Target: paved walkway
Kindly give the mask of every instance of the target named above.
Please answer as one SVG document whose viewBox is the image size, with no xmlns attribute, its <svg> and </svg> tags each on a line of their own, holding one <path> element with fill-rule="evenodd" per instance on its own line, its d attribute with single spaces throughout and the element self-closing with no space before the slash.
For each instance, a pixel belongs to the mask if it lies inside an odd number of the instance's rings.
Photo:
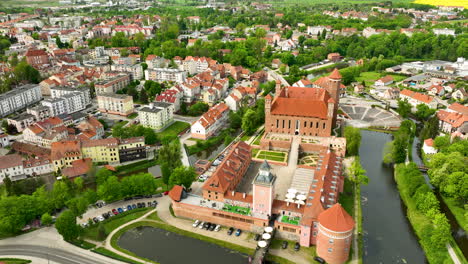
<svg viewBox="0 0 468 264">
<path fill-rule="evenodd" d="M 188 155 L 184 146 L 185 141 L 189 138 L 190 138 L 191 134 L 189 133 L 187 133 L 183 135 L 180 137 L 181 152 L 182 154 L 181 160 L 183 165 L 189 167 L 191 166 L 190 163 L 188 156 Z"/>
<path fill-rule="evenodd" d="M 111 259 L 91 251 L 80 248 L 64 241 L 62 237 L 54 227 L 46 227 L 38 230 L 14 237 L 0 240 L 0 255 L 4 256 L 25 255 L 31 256 L 35 258 L 48 260 L 48 258 L 58 263 L 66 264 L 73 263 L 116 264 L 123 264 L 123 262 Z"/>
<path fill-rule="evenodd" d="M 453 264 L 462 264 L 462 263 L 459 259 L 455 252 L 450 243 L 446 243 L 448 244 L 446 245 L 450 256 L 451 257 L 453 262 L 455 263 Z"/>
</svg>

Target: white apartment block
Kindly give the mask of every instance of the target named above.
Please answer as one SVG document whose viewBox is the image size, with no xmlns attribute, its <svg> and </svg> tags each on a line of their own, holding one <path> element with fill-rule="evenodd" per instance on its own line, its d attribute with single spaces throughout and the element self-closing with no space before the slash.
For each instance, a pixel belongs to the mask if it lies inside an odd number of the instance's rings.
<svg viewBox="0 0 468 264">
<path fill-rule="evenodd" d="M 154 69 L 149 69 L 145 70 L 145 79 L 147 80 L 151 80 L 159 82 L 167 81 L 171 81 L 179 83 L 183 83 L 186 80 L 187 76 L 187 72 L 182 70 L 177 69 L 163 68 L 156 68 Z"/>
<path fill-rule="evenodd" d="M 10 154 L 12 155 L 8 155 L 0 156 L 0 183 L 3 183 L 4 179 L 8 176 L 12 181 L 14 181 L 26 178 L 26 176 L 24 173 L 22 158 L 20 155 L 16 154 Z"/>
<path fill-rule="evenodd" d="M 126 116 L 134 112 L 133 100 L 132 96 L 125 95 L 119 94 L 108 93 L 106 94 L 102 94 L 97 96 L 98 107 L 99 111 L 106 113 L 118 115 Z"/>
<path fill-rule="evenodd" d="M 69 114 L 77 112 L 85 109 L 87 105 L 84 94 L 81 92 L 73 92 L 71 93 L 65 94 L 60 97 L 53 98 L 45 100 L 41 102 L 42 105 L 49 108 L 51 116 L 56 116 L 64 114 Z"/>
<path fill-rule="evenodd" d="M 437 35 L 449 35 L 453 36 L 457 35 L 455 33 L 455 29 L 441 28 L 434 28 L 433 31 L 434 34 Z"/>
<path fill-rule="evenodd" d="M 161 130 L 171 123 L 173 120 L 174 105 L 169 103 L 161 102 L 155 102 L 147 106 L 143 107 L 138 110 L 138 117 L 140 124 L 146 127 L 149 127 L 156 130 Z"/>
<path fill-rule="evenodd" d="M 14 88 L 12 90 L 0 95 L 0 117 L 3 117 L 21 109 L 25 108 L 32 104 L 36 103 L 42 99 L 41 88 L 39 85 L 33 84 L 27 84 L 29 85 L 24 85 L 20 87 Z"/>
<path fill-rule="evenodd" d="M 143 74 L 143 69 L 141 65 L 139 64 L 133 64 L 135 65 L 127 64 L 115 64 L 111 65 L 111 70 L 114 71 L 129 73 L 130 75 L 131 80 L 140 80 L 144 77 Z"/>
<path fill-rule="evenodd" d="M 96 94 L 114 93 L 124 88 L 130 83 L 130 79 L 129 75 L 125 74 L 121 74 L 123 75 L 112 77 L 112 78 L 95 83 L 95 88 Z"/>
<path fill-rule="evenodd" d="M 54 98 L 59 98 L 64 96 L 68 94 L 73 94 L 79 92 L 81 95 L 80 99 L 82 104 L 86 106 L 90 104 L 91 104 L 91 100 L 90 89 L 85 87 L 83 88 L 60 87 L 59 87 L 53 87 L 55 88 L 51 88 L 51 97 Z"/>
</svg>

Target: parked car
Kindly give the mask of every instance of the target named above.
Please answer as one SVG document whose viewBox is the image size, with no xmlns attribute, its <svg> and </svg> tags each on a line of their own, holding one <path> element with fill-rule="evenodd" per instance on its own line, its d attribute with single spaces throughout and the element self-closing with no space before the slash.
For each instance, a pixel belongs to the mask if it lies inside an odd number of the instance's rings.
<svg viewBox="0 0 468 264">
<path fill-rule="evenodd" d="M 227 232 L 228 235 L 232 235 L 233 231 L 234 233 L 234 228 L 232 227 L 230 227 Z"/>
<path fill-rule="evenodd" d="M 113 217 L 115 215 L 111 212 L 113 211 L 108 211 L 108 213 L 109 217 Z"/>
<path fill-rule="evenodd" d="M 296 241 L 294 248 L 295 251 L 299 251 L 300 249 L 300 244 L 297 242 Z"/>
<path fill-rule="evenodd" d="M 261 236 L 260 234 L 256 234 L 254 238 L 255 241 L 259 241 Z"/>
<path fill-rule="evenodd" d="M 200 221 L 198 220 L 197 220 L 191 225 L 195 228 L 199 225 Z"/>
<path fill-rule="evenodd" d="M 143 209 L 144 207 L 145 209 L 146 205 L 143 201 L 141 204 Z"/>
<path fill-rule="evenodd" d="M 136 209 L 137 208 L 136 204 L 133 204 L 132 207 L 132 209 Z"/>
<path fill-rule="evenodd" d="M 137 203 L 137 208 L 142 208 L 142 203 Z"/>
<path fill-rule="evenodd" d="M 160 193 L 154 195 L 155 199 L 156 198 L 164 196 Z"/>
<path fill-rule="evenodd" d="M 240 236 L 242 232 L 242 230 L 238 229 L 237 228 L 235 235 L 236 236 Z"/>
<path fill-rule="evenodd" d="M 141 195 L 137 195 L 139 196 L 135 196 L 132 198 L 137 199 L 141 199 L 145 198 Z"/>
<path fill-rule="evenodd" d="M 127 208 L 127 210 L 132 210 L 133 209 L 131 205 L 128 205 Z"/>
<path fill-rule="evenodd" d="M 205 224 L 205 222 L 201 222 L 199 226 L 199 229 L 203 229 L 203 228 Z"/>
<path fill-rule="evenodd" d="M 147 202 L 147 206 L 150 207 L 152 206 L 152 202 Z"/>
<path fill-rule="evenodd" d="M 152 195 L 146 195 L 143 197 L 148 198 L 152 198 Z"/>
<path fill-rule="evenodd" d="M 287 241 L 283 241 L 282 244 L 282 248 L 285 249 L 288 247 L 288 242 Z"/>
<path fill-rule="evenodd" d="M 167 195 L 169 194 L 169 191 L 166 191 L 162 194 Z"/>
<path fill-rule="evenodd" d="M 97 217 L 93 217 L 93 219 L 92 219 L 94 223 L 98 223 L 99 222 Z"/>
<path fill-rule="evenodd" d="M 124 198 L 124 202 L 125 201 L 133 200 L 133 197 L 128 197 Z"/>
<path fill-rule="evenodd" d="M 216 226 L 216 224 L 211 224 L 209 228 L 209 231 L 214 231 Z"/>
<path fill-rule="evenodd" d="M 322 258 L 317 256 L 313 258 L 315 259 L 314 260 L 319 263 L 324 264 L 327 262 Z"/>
<path fill-rule="evenodd" d="M 80 225 L 84 228 L 88 227 L 88 223 L 83 223 Z"/>
<path fill-rule="evenodd" d="M 212 224 L 208 222 L 207 224 L 206 222 L 203 228 L 207 230 L 209 230 L 209 229 L 211 225 Z"/>
<path fill-rule="evenodd" d="M 101 215 L 106 219 L 110 218 L 109 217 L 109 214 L 108 213 L 105 213 Z"/>
<path fill-rule="evenodd" d="M 119 214 L 119 212 L 114 208 L 113 210 L 112 208 L 112 213 L 115 215 Z"/>
<path fill-rule="evenodd" d="M 159 203 L 155 200 L 153 202 L 154 207 L 155 206 Z"/>
<path fill-rule="evenodd" d="M 101 222 L 105 220 L 106 219 L 102 216 L 99 216 L 97 217 L 99 222 Z"/>
<path fill-rule="evenodd" d="M 214 230 L 216 232 L 218 232 L 220 230 L 221 226 L 219 224 L 217 225 L 216 226 Z"/>
<path fill-rule="evenodd" d="M 127 209 L 124 205 L 122 208 L 123 212 L 126 212 L 127 210 Z"/>
</svg>

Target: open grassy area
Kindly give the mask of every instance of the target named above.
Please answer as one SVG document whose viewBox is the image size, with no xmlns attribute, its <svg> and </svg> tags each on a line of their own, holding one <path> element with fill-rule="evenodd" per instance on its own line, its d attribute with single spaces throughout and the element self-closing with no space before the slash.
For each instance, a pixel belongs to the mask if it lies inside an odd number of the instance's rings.
<svg viewBox="0 0 468 264">
<path fill-rule="evenodd" d="M 258 150 L 257 150 L 253 152 L 252 153 L 254 157 L 254 158 L 267 160 L 281 162 L 285 162 L 287 157 L 287 153 L 283 152 L 272 151 Z"/>
<path fill-rule="evenodd" d="M 468 1 L 464 0 L 416 0 L 413 2 L 420 4 L 427 4 L 437 6 L 441 5 L 444 6 L 463 6 L 466 8 L 468 8 Z"/>
<path fill-rule="evenodd" d="M 106 236 L 112 232 L 116 228 L 128 222 L 140 217 L 154 208 L 137 208 L 112 217 L 102 222 L 104 226 Z M 98 224 L 97 224 L 84 229 L 84 237 L 90 239 L 97 241 L 103 241 L 106 237 L 99 237 Z"/>
<path fill-rule="evenodd" d="M 260 145 L 260 141 L 264 134 L 264 131 L 262 131 L 262 132 L 258 134 L 254 141 L 251 143 L 254 145 Z"/>
<path fill-rule="evenodd" d="M 119 255 L 115 253 L 104 248 L 101 247 L 93 250 L 92 251 L 94 252 L 111 258 L 114 259 L 129 263 L 134 264 L 141 264 L 144 262 L 138 262 L 127 258 Z"/>
<path fill-rule="evenodd" d="M 159 139 L 167 136 L 176 136 L 180 133 L 186 129 L 190 127 L 190 124 L 185 122 L 177 121 L 175 121 L 175 122 L 165 129 L 164 131 L 157 133 Z"/>
<path fill-rule="evenodd" d="M 345 209 L 347 213 L 354 217 L 354 197 L 355 199 L 354 192 L 353 183 L 347 178 L 345 178 L 344 187 L 344 189 L 339 198 L 339 202 L 343 207 Z"/>
<path fill-rule="evenodd" d="M 135 119 L 138 115 L 139 114 L 135 112 L 127 116 L 129 119 Z"/>
<path fill-rule="evenodd" d="M 23 264 L 32 263 L 32 261 L 30 260 L 15 258 L 0 258 L 0 262 L 2 263 L 9 264 Z"/>
<path fill-rule="evenodd" d="M 385 72 L 380 73 L 378 72 L 362 72 L 359 77 L 356 77 L 356 81 L 360 83 L 363 81 L 364 81 L 366 86 L 370 86 L 374 84 L 374 82 L 382 77 L 389 75 L 392 76 L 395 82 L 398 82 L 408 77 L 396 74 L 389 74 Z"/>
<path fill-rule="evenodd" d="M 457 202 L 454 198 L 442 196 L 443 199 L 446 204 L 454 215 L 458 223 L 465 231 L 466 232 L 468 232 L 468 217 L 465 216 L 466 212 L 466 211 L 459 202 Z"/>
</svg>

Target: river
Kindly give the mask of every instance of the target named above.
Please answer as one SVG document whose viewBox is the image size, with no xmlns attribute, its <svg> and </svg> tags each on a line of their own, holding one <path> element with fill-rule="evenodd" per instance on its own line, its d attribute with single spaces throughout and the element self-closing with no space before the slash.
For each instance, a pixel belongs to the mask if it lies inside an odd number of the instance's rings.
<svg viewBox="0 0 468 264">
<path fill-rule="evenodd" d="M 183 264 L 187 263 L 194 264 L 202 263 L 207 264 L 240 264 L 248 262 L 248 257 L 242 254 L 217 245 L 181 235 L 158 228 L 148 227 L 139 227 L 126 232 L 119 238 L 118 245 L 142 257 L 164 264 L 173 264 L 178 263 Z"/>
<path fill-rule="evenodd" d="M 383 133 L 361 130 L 362 138 L 360 152 L 361 162 L 370 180 L 368 185 L 362 186 L 362 204 L 364 243 L 364 252 L 363 259 L 364 263 L 376 264 L 381 263 L 425 263 L 426 259 L 423 251 L 420 246 L 409 222 L 406 217 L 406 209 L 403 202 L 401 201 L 393 175 L 393 168 L 382 165 L 382 155 L 385 144 L 392 140 L 391 135 Z"/>
</svg>

